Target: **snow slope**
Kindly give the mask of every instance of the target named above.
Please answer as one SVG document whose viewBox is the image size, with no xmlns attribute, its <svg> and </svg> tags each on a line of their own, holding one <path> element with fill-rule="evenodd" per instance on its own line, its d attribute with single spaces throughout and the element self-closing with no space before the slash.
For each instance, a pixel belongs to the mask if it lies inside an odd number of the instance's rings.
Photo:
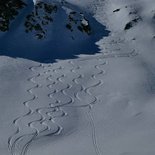
<svg viewBox="0 0 155 155">
<path fill-rule="evenodd" d="M 155 123 L 154 118 L 155 114 L 154 95 L 155 90 L 154 57 L 154 18 L 155 14 L 154 10 L 155 4 L 153 0 L 118 0 L 67 0 L 67 2 L 53 1 L 54 3 L 60 6 L 60 11 L 57 15 L 57 19 L 48 30 L 55 30 L 53 35 L 49 38 L 50 31 L 45 39 L 38 40 L 34 37 L 35 31 L 26 35 L 22 30 L 23 24 L 16 28 L 10 27 L 10 32 L 1 33 L 0 43 L 0 47 L 3 56 L 0 57 L 0 81 L 1 85 L 0 94 L 1 98 L 0 109 L 0 154 L 4 155 L 80 155 L 154 155 L 155 151 L 154 147 L 155 139 Z M 82 13 L 89 18 L 94 33 L 88 35 L 77 30 L 71 32 L 67 30 L 65 26 L 56 31 L 55 26 L 65 22 L 67 18 L 66 15 L 71 9 Z M 78 40 L 69 40 L 70 34 L 74 34 Z M 41 52 L 42 49 L 46 49 L 53 54 Z M 52 40 L 56 42 L 51 46 L 47 40 Z M 62 47 L 55 46 L 58 41 Z M 31 12 L 34 7 L 32 3 Z M 19 39 L 21 34 L 23 40 Z M 82 21 L 87 25 L 87 21 Z M 67 50 L 70 54 L 66 54 Z M 49 0 L 48 3 L 53 2 Z M 73 56 L 78 55 L 76 58 Z M 62 54 L 59 49 L 63 52 Z"/>
<path fill-rule="evenodd" d="M 1 44 L 0 51 L 1 55 L 4 55 L 14 57 L 19 57 L 33 60 L 41 62 L 45 62 L 49 61 L 52 62 L 56 59 L 62 59 L 73 58 L 77 55 L 82 54 L 91 54 L 95 53 L 99 51 L 98 47 L 95 43 L 103 37 L 108 35 L 109 31 L 105 30 L 105 26 L 96 21 L 92 14 L 81 7 L 75 5 L 70 3 L 65 2 L 53 1 L 47 1 L 41 2 L 39 1 L 35 6 L 33 3 L 27 4 L 24 8 L 20 10 L 20 14 L 13 20 L 9 27 L 9 31 L 1 33 L 2 37 L 0 39 Z M 61 53 L 63 48 L 63 54 Z"/>
</svg>

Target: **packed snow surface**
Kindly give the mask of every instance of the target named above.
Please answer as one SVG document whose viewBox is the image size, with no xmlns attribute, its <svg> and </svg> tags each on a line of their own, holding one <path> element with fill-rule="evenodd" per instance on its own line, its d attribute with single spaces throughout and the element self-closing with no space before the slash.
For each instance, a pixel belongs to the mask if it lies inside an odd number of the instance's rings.
<svg viewBox="0 0 155 155">
<path fill-rule="evenodd" d="M 0 26 L 2 32 L 0 32 L 0 126 L 0 155 L 155 155 L 155 60 L 155 0 L 149 0 L 61 0 L 36 0 L 32 1 L 24 0 L 25 5 L 22 4 L 15 19 Z"/>
</svg>

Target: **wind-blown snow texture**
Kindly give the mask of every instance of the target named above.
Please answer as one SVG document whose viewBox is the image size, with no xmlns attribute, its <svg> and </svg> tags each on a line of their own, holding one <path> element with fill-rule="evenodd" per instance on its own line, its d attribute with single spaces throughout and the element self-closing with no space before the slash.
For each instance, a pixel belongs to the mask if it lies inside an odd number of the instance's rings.
<svg viewBox="0 0 155 155">
<path fill-rule="evenodd" d="M 1 54 L 0 59 L 0 145 L 0 155 L 89 155 L 155 155 L 155 150 L 154 146 L 155 142 L 155 81 L 154 44 L 155 34 L 154 30 L 155 16 L 155 4 L 154 0 L 80 0 L 70 0 L 62 1 L 58 0 L 26 1 L 15 7 L 19 13 L 8 21 L 4 18 L 7 13 L 2 16 L 0 20 L 4 21 L 0 27 L 0 50 Z"/>
</svg>

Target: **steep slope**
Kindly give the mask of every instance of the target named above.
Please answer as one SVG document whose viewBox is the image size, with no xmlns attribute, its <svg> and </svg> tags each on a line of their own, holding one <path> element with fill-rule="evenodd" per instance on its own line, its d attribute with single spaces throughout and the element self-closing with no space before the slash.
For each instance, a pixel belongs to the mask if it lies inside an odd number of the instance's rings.
<svg viewBox="0 0 155 155">
<path fill-rule="evenodd" d="M 104 26 L 97 22 L 93 17 L 93 15 L 79 7 L 64 1 L 56 1 L 45 1 L 41 2 L 31 3 L 25 3 L 24 7 L 16 17 L 11 23 L 11 25 L 9 21 L 8 26 L 9 30 L 1 33 L 0 41 L 1 43 L 0 49 L 1 55 L 5 55 L 15 57 L 20 57 L 38 61 L 52 61 L 58 59 L 72 58 L 79 54 L 92 54 L 98 51 L 98 47 L 95 43 L 109 33 Z"/>
<path fill-rule="evenodd" d="M 9 32 L 1 33 L 1 49 L 11 49 L 6 51 L 10 54 L 2 53 L 5 55 L 15 57 L 21 57 L 15 59 L 10 57 L 0 56 L 0 95 L 1 99 L 0 108 L 0 153 L 7 155 L 76 155 L 155 155 L 155 124 L 154 118 L 155 114 L 154 95 L 155 88 L 154 57 L 154 12 L 155 2 L 152 0 L 147 1 L 143 0 L 71 0 L 64 1 L 56 0 L 44 0 L 33 3 L 29 1 L 29 5 L 23 8 L 15 20 L 11 20 L 11 23 Z M 49 63 L 58 58 L 63 58 L 68 60 L 57 60 L 53 63 Z M 74 54 L 78 54 L 77 59 L 72 59 Z M 48 63 L 39 63 L 47 60 L 50 59 Z M 40 52 L 45 49 L 49 50 L 49 52 Z M 23 50 L 26 55 L 20 55 Z M 105 25 L 110 32 L 105 30 Z M 30 60 L 36 60 L 40 62 L 34 62 Z M 49 15 L 44 18 L 45 14 Z M 28 27 L 24 26 L 25 22 Z M 50 44 L 52 40 L 54 44 Z M 17 51 L 21 53 L 13 53 Z"/>
</svg>

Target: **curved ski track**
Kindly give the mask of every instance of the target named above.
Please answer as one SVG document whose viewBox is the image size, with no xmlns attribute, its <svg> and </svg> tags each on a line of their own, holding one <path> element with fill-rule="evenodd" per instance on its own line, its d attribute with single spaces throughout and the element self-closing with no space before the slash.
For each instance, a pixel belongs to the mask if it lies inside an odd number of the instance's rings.
<svg viewBox="0 0 155 155">
<path fill-rule="evenodd" d="M 67 115 L 61 108 L 57 106 L 53 107 L 52 104 L 49 104 L 49 107 L 37 108 L 34 110 L 31 109 L 30 102 L 34 101 L 34 100 L 38 99 L 38 97 L 37 95 L 33 93 L 33 90 L 41 87 L 43 85 L 36 83 L 35 79 L 40 77 L 43 74 L 39 73 L 37 75 L 32 77 L 28 79 L 28 81 L 36 85 L 26 91 L 32 96 L 32 98 L 28 100 L 23 102 L 23 105 L 28 109 L 28 113 L 25 114 L 13 120 L 13 123 L 17 129 L 16 128 L 16 132 L 13 135 L 8 138 L 8 147 L 12 155 L 16 155 L 18 154 L 17 151 L 18 151 L 16 147 L 17 143 L 19 142 L 27 136 L 32 136 L 28 142 L 24 145 L 19 154 L 20 155 L 25 155 L 29 145 L 30 145 L 32 141 L 43 133 L 47 131 L 48 131 L 48 134 L 52 134 L 59 135 L 61 131 L 63 128 L 57 124 L 56 123 L 54 120 L 54 118 L 58 117 L 63 117 Z M 36 120 L 30 122 L 26 124 L 25 125 L 30 128 L 34 130 L 36 131 L 31 133 L 29 134 L 22 134 L 22 130 L 19 123 L 18 125 L 19 120 L 20 121 L 25 117 L 33 115 L 34 114 L 38 114 L 40 118 Z M 51 127 L 48 125 L 47 120 L 47 116 L 49 117 L 48 120 L 55 124 L 56 124 L 58 129 L 52 133 L 51 132 Z M 47 127 L 45 129 L 41 131 L 33 126 L 34 123 L 38 123 L 37 122 Z M 60 111 L 63 113 L 59 116 L 57 116 L 53 117 L 51 114 L 50 116 L 50 112 L 57 112 L 55 111 Z M 41 68 L 46 69 L 46 67 L 41 64 L 38 66 L 30 67 L 29 69 L 34 72 L 36 72 L 34 68 L 39 67 L 43 67 Z M 61 82 L 61 78 L 65 75 L 63 75 L 57 78 L 57 82 Z M 61 92 L 64 94 L 65 94 L 63 91 L 68 88 L 70 87 L 69 85 L 63 90 L 62 88 Z M 56 70 L 58 70 L 62 68 L 58 68 L 53 70 L 52 71 L 54 73 L 56 73 Z M 45 71 L 44 74 L 48 74 L 51 70 L 47 70 L 49 71 Z M 49 95 L 51 95 L 57 92 L 54 92 L 52 93 L 47 96 L 52 97 Z M 48 76 L 47 80 L 50 80 Z M 50 89 L 50 88 L 48 85 L 47 87 Z M 44 111 L 48 111 L 46 112 L 44 114 Z M 52 67 L 51 64 L 50 67 Z"/>
<path fill-rule="evenodd" d="M 30 67 L 29 69 L 36 74 L 36 75 L 28 79 L 28 81 L 35 85 L 26 91 L 33 97 L 28 100 L 23 102 L 23 105 L 28 109 L 28 113 L 18 117 L 13 122 L 16 128 L 16 132 L 11 136 L 9 137 L 8 142 L 8 147 L 12 155 L 25 155 L 29 146 L 37 137 L 51 135 L 59 135 L 64 128 L 56 122 L 54 118 L 59 118 L 64 117 L 68 115 L 62 108 L 66 106 L 70 107 L 81 108 L 88 107 L 89 111 L 87 113 L 89 118 L 92 131 L 92 136 L 93 146 L 97 155 L 101 155 L 101 152 L 99 148 L 96 135 L 96 131 L 94 121 L 91 113 L 94 104 L 98 103 L 98 98 L 90 92 L 92 90 L 104 84 L 103 80 L 98 78 L 99 75 L 104 76 L 106 72 L 99 67 L 107 64 L 105 62 L 100 63 L 99 64 L 100 60 L 96 58 L 97 64 L 93 65 L 95 73 L 92 73 L 89 79 L 93 84 L 86 87 L 78 82 L 79 79 L 83 79 L 85 77 L 85 73 L 81 73 L 81 70 L 86 70 L 85 66 L 79 65 L 80 61 L 67 61 L 70 66 L 66 68 L 69 72 L 69 76 L 70 75 L 76 76 L 66 83 L 64 81 L 68 78 L 64 71 L 62 66 L 53 69 L 53 65 L 45 66 L 41 64 L 37 66 Z M 33 101 L 37 101 L 38 97 L 37 95 L 33 93 L 33 90 L 37 89 L 43 86 L 37 82 L 36 83 L 36 79 L 46 74 L 47 74 L 45 83 L 52 83 L 46 85 L 50 93 L 46 95 L 52 100 L 54 99 L 56 100 L 45 107 L 37 108 L 35 110 L 31 109 L 30 103 Z M 28 117 L 32 117 L 38 115 L 38 117 L 24 125 L 32 131 L 27 134 L 23 132 L 19 122 Z M 91 101 L 82 105 L 77 103 L 83 103 L 83 99 L 80 96 L 80 92 L 84 93 L 85 95 L 90 97 Z M 18 151 L 17 144 L 26 137 L 31 137 L 22 147 L 20 151 L 19 149 Z M 73 96 L 68 92 L 72 87 L 77 85 L 81 88 L 76 92 L 75 91 Z M 36 122 L 45 127 L 41 130 L 35 126 Z M 41 68 L 46 71 L 42 72 L 44 73 L 37 72 L 35 68 Z M 57 89 L 57 84 L 63 85 L 63 88 Z M 62 100 L 57 97 L 61 95 L 67 100 Z M 55 115 L 56 112 L 59 115 Z"/>
<path fill-rule="evenodd" d="M 103 85 L 103 81 L 101 80 L 99 80 L 97 84 L 90 86 L 86 88 L 85 88 L 81 85 L 81 91 L 83 91 L 88 95 L 94 98 L 92 102 L 85 104 L 87 105 L 81 106 L 76 106 L 79 107 L 89 107 L 89 111 L 87 112 L 89 120 L 90 120 L 90 124 L 92 129 L 92 138 L 93 144 L 96 154 L 97 155 L 101 155 L 101 153 L 100 149 L 98 145 L 96 134 L 96 130 L 92 114 L 91 115 L 91 111 L 93 107 L 93 106 L 98 100 L 98 98 L 91 93 L 90 90 L 96 87 Z M 104 76 L 105 72 L 105 71 L 100 69 L 99 66 L 105 65 L 108 63 L 107 62 L 97 65 L 94 66 L 95 70 L 96 69 L 100 71 L 96 74 L 92 74 L 91 77 L 91 79 L 96 81 L 97 80 L 96 76 L 99 75 L 103 74 Z M 77 82 L 78 79 L 84 77 L 84 75 L 80 74 L 79 74 L 77 78 L 73 79 L 73 82 L 80 85 L 80 83 Z M 76 74 L 76 70 L 78 70 L 82 68 L 81 66 L 77 66 L 76 68 L 72 69 L 71 68 L 71 72 L 72 72 Z M 78 94 L 79 93 L 75 94 L 75 97 L 81 101 L 82 103 L 82 101 L 78 95 Z M 74 66 L 75 64 L 71 61 L 68 62 Z"/>
<path fill-rule="evenodd" d="M 20 140 L 25 136 L 29 136 L 27 135 L 17 136 L 20 135 L 20 131 L 21 131 L 19 124 L 18 126 L 18 121 L 22 120 L 21 119 L 34 113 L 34 111 L 30 108 L 29 104 L 32 100 L 33 101 L 38 98 L 35 94 L 33 94 L 32 90 L 35 89 L 39 88 L 40 86 L 40 85 L 35 83 L 34 78 L 36 78 L 42 75 L 38 74 L 37 75 L 33 77 L 28 79 L 28 81 L 33 83 L 34 84 L 36 85 L 26 91 L 32 96 L 32 98 L 28 100 L 23 102 L 23 105 L 29 110 L 28 113 L 25 114 L 19 117 L 14 120 L 13 119 L 13 123 L 17 129 L 15 133 L 11 136 L 9 137 L 8 142 L 8 147 L 12 155 L 16 155 L 16 143 Z M 31 135 L 35 137 L 38 131 L 37 132 L 37 128 L 36 130 L 35 128 L 36 132 L 32 134 L 28 134 L 31 136 Z M 23 153 L 22 153 L 24 150 L 27 144 L 23 147 L 23 148 L 20 154 L 23 155 Z M 32 67 L 28 68 L 32 71 L 34 71 L 34 67 Z M 38 65 L 40 66 L 36 66 L 38 67 L 42 67 L 42 64 Z M 31 127 L 31 124 L 29 124 L 29 127 Z M 30 139 L 29 143 L 31 141 Z M 38 119 L 37 121 L 39 121 Z"/>
</svg>

